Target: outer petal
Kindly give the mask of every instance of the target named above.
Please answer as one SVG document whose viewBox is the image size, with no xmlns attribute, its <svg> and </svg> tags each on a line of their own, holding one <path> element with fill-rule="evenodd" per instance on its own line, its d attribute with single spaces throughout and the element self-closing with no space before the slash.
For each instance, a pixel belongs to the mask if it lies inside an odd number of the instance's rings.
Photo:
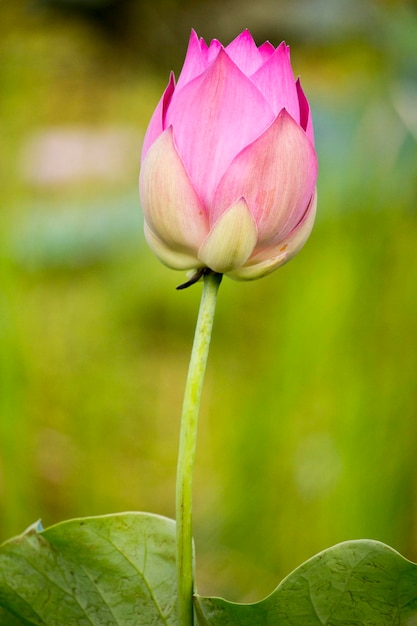
<svg viewBox="0 0 417 626">
<path fill-rule="evenodd" d="M 201 75 L 186 85 L 173 96 L 167 115 L 167 123 L 173 126 L 177 148 L 191 179 L 195 189 L 206 206 L 210 206 L 213 195 L 220 179 L 235 156 L 265 130 L 274 119 L 272 110 L 260 92 L 230 59 L 225 51 L 221 49 L 214 63 Z"/>
<path fill-rule="evenodd" d="M 144 228 L 145 236 L 148 244 L 153 251 L 162 263 L 173 269 L 180 270 L 185 270 L 199 268 L 201 264 L 198 259 L 190 254 L 184 253 L 177 250 L 175 251 L 169 247 L 150 230 L 145 222 Z"/>
<path fill-rule="evenodd" d="M 301 219 L 314 190 L 317 174 L 317 158 L 314 150 L 304 132 L 284 110 L 278 116 L 273 124 L 255 141 L 244 149 L 234 160 L 226 172 L 219 185 L 214 198 L 215 213 L 210 216 L 210 224 L 213 217 L 217 218 L 225 209 L 242 196 L 245 198 L 258 227 L 258 244 L 270 245 L 286 236 Z"/>
<path fill-rule="evenodd" d="M 165 127 L 164 123 L 166 111 L 175 89 L 175 78 L 173 73 L 171 72 L 168 84 L 153 114 L 147 129 L 143 143 L 142 152 L 142 160 L 144 159 L 149 148 L 156 139 L 163 131 Z"/>
<path fill-rule="evenodd" d="M 201 202 L 194 190 L 188 176 L 175 147 L 171 127 L 163 132 L 150 148 L 142 165 L 140 176 L 140 191 L 141 201 L 146 223 L 156 236 L 173 250 L 188 253 L 198 249 L 208 232 L 207 219 Z"/>
<path fill-rule="evenodd" d="M 276 116 L 282 108 L 285 108 L 295 121 L 300 122 L 300 117 L 298 96 L 290 60 L 289 48 L 283 41 L 272 55 L 251 78 L 273 108 Z"/>
<path fill-rule="evenodd" d="M 250 76 L 255 73 L 257 69 L 261 66 L 263 59 L 262 55 L 259 51 L 248 29 L 246 29 L 235 38 L 225 49 L 229 56 L 234 62 L 246 75 Z"/>
<path fill-rule="evenodd" d="M 286 239 L 274 247 L 265 249 L 248 260 L 245 265 L 230 273 L 229 276 L 238 280 L 253 280 L 264 276 L 270 273 L 278 267 L 289 261 L 303 246 L 307 240 L 311 232 L 315 219 L 317 203 L 317 192 L 315 191 L 310 203 L 302 220 Z"/>
<path fill-rule="evenodd" d="M 215 271 L 221 273 L 227 272 L 240 267 L 249 257 L 255 247 L 257 239 L 257 232 L 256 225 L 243 198 L 234 204 L 221 216 L 212 229 L 198 252 L 198 257 L 206 266 Z"/>
</svg>

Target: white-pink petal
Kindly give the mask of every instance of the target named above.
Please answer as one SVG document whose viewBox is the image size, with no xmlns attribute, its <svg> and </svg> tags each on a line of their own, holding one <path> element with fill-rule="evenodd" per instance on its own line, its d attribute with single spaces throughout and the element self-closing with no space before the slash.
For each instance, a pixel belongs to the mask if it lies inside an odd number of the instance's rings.
<svg viewBox="0 0 417 626">
<path fill-rule="evenodd" d="M 195 192 L 175 147 L 171 127 L 160 135 L 150 148 L 142 164 L 140 175 L 140 197 L 145 220 L 151 231 L 162 241 L 176 251 L 191 254 L 199 248 L 208 231 L 207 217 L 200 199 Z"/>
<path fill-rule="evenodd" d="M 171 268 L 177 270 L 187 270 L 196 269 L 201 266 L 201 265 L 196 256 L 182 252 L 167 245 L 155 235 L 145 223 L 144 226 L 144 232 L 146 240 L 149 246 L 162 263 Z"/>
<path fill-rule="evenodd" d="M 271 244 L 284 238 L 301 219 L 313 193 L 317 174 L 317 159 L 314 149 L 304 132 L 286 112 L 282 111 L 271 126 L 257 139 L 239 153 L 227 170 L 216 191 L 213 203 L 213 210 L 210 214 L 210 223 L 217 219 L 229 206 L 243 195 L 247 202 L 258 228 L 258 244 Z"/>
</svg>

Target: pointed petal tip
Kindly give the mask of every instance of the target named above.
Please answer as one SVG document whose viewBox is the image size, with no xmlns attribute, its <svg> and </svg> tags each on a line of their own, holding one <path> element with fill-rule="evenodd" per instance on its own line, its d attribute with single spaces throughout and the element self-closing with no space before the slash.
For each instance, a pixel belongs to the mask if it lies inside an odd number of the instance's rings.
<svg viewBox="0 0 417 626">
<path fill-rule="evenodd" d="M 264 43 L 260 45 L 258 49 L 264 61 L 266 61 L 269 57 L 273 55 L 275 51 L 275 47 L 268 41 L 265 41 Z"/>
<path fill-rule="evenodd" d="M 283 52 L 285 51 L 289 56 L 290 52 L 290 46 L 286 44 L 287 43 L 283 40 L 277 47 L 276 50 L 279 51 Z"/>
</svg>

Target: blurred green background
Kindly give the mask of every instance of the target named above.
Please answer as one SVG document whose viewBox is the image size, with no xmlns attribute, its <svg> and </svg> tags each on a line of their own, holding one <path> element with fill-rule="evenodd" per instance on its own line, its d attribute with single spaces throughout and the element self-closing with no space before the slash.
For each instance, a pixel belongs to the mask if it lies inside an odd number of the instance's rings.
<svg viewBox="0 0 417 626">
<path fill-rule="evenodd" d="M 156 0 L 152 3 L 129 0 L 2 0 L 0 7 L 1 232 L 0 261 L 0 539 L 18 533 L 40 516 L 46 526 L 66 518 L 127 510 L 146 510 L 174 517 L 174 481 L 182 395 L 201 287 L 175 292 L 184 275 L 164 268 L 145 246 L 137 190 L 141 139 L 171 70 L 180 71 L 191 26 L 202 36 L 228 42 L 248 26 L 259 44 L 269 38 L 276 46 L 283 38 L 291 45 L 294 73 L 300 75 L 313 109 L 320 166 L 318 220 L 308 244 L 292 262 L 265 279 L 248 284 L 223 280 L 201 414 L 196 473 L 194 517 L 199 591 L 241 601 L 261 599 L 295 566 L 321 549 L 347 539 L 366 537 L 388 542 L 410 559 L 417 559 L 417 13 L 415 2 L 356 0 Z"/>
</svg>

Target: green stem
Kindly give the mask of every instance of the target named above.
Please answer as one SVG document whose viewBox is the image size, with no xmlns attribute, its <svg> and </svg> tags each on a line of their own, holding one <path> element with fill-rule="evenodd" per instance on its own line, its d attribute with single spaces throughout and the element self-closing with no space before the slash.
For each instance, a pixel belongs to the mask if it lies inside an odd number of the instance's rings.
<svg viewBox="0 0 417 626">
<path fill-rule="evenodd" d="M 181 423 L 176 485 L 176 517 L 177 539 L 177 574 L 180 624 L 184 626 L 193 626 L 193 554 L 192 531 L 192 485 L 197 433 L 198 416 L 204 377 L 208 355 L 215 310 L 217 293 L 223 275 L 208 271 L 204 275 L 204 284 L 185 389 Z"/>
</svg>

